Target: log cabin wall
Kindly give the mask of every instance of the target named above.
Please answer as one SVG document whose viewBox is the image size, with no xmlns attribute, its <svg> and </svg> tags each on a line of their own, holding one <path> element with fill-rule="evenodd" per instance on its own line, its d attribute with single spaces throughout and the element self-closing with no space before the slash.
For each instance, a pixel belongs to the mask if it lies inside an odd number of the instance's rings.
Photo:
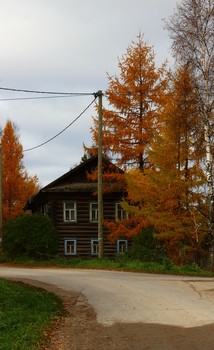
<svg viewBox="0 0 214 350">
<path fill-rule="evenodd" d="M 70 256 L 66 256 L 69 258 L 75 257 L 88 258 L 92 258 L 91 249 L 91 240 L 98 238 L 98 223 L 90 222 L 90 203 L 97 203 L 97 198 L 91 193 L 83 192 L 85 193 L 58 193 L 50 196 L 49 202 L 51 207 L 50 212 L 58 232 L 59 236 L 59 256 L 65 256 L 65 240 L 74 239 L 76 240 L 77 248 L 76 246 L 77 254 Z M 104 220 L 115 220 L 115 204 L 121 200 L 120 193 L 116 194 L 114 193 L 103 198 L 103 210 Z M 76 222 L 65 222 L 63 214 L 63 208 L 64 202 L 74 201 L 76 204 L 77 218 Z M 114 257 L 117 252 L 117 243 L 113 244 L 110 243 L 108 237 L 109 231 L 104 226 L 103 231 L 104 256 L 109 257 Z M 93 257 L 97 257 L 95 253 Z"/>
</svg>

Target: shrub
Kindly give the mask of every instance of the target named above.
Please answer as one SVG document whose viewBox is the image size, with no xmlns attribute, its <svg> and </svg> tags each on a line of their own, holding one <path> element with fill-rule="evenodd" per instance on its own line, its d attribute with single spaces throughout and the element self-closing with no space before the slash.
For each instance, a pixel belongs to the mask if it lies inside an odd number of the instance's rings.
<svg viewBox="0 0 214 350">
<path fill-rule="evenodd" d="M 193 272 L 198 273 L 202 271 L 200 267 L 195 263 L 194 263 L 190 265 L 186 265 L 181 267 L 182 271 L 186 272 L 195 273 Z"/>
<path fill-rule="evenodd" d="M 55 228 L 50 218 L 41 215 L 35 214 L 37 215 L 22 215 L 14 219 L 9 220 L 5 225 L 3 231 L 3 239 L 2 243 L 4 252 L 6 252 L 10 257 L 14 258 L 19 256 L 26 255 L 30 257 L 36 257 L 44 255 L 52 255 L 56 254 L 57 250 L 58 242 L 57 233 Z"/>
<path fill-rule="evenodd" d="M 132 259 L 136 259 L 142 261 L 155 261 L 162 262 L 162 261 L 164 257 L 164 251 L 163 247 L 160 246 L 160 243 L 158 239 L 154 236 L 154 232 L 153 228 L 149 227 L 144 229 L 143 229 L 141 233 L 134 238 L 133 241 L 131 249 L 127 252 L 128 257 Z"/>
<path fill-rule="evenodd" d="M 170 259 L 166 258 L 163 260 L 163 264 L 166 271 L 171 270 L 173 266 L 173 264 Z"/>
</svg>

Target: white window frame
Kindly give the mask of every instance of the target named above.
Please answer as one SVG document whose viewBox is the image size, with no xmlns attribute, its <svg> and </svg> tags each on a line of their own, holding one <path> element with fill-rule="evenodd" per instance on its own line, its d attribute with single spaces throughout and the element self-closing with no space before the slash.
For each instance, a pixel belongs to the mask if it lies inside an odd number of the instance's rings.
<svg viewBox="0 0 214 350">
<path fill-rule="evenodd" d="M 96 202 L 91 202 L 90 205 L 90 222 L 93 223 L 97 223 L 98 221 L 98 203 Z M 96 208 L 94 209 L 93 210 L 93 205 L 96 205 Z M 95 212 L 95 215 L 92 214 Z"/>
<path fill-rule="evenodd" d="M 77 222 L 77 205 L 75 201 L 67 201 L 63 203 L 63 216 L 64 222 Z M 73 208 L 66 208 L 66 205 L 72 204 L 71 203 L 73 204 Z M 72 218 L 72 213 L 74 213 L 74 218 Z M 68 219 L 67 217 L 66 213 L 68 213 Z"/>
<path fill-rule="evenodd" d="M 76 256 L 77 254 L 77 240 L 74 238 L 66 238 L 68 239 L 64 239 L 64 255 L 67 256 Z M 69 243 L 70 241 L 70 245 L 68 245 Z M 68 249 L 69 246 L 69 251 Z"/>
<path fill-rule="evenodd" d="M 99 250 L 98 243 L 98 238 L 92 238 L 91 241 L 91 255 L 94 256 L 98 256 L 98 248 Z"/>
<path fill-rule="evenodd" d="M 128 240 L 124 239 L 121 239 L 117 240 L 117 254 L 123 254 L 127 251 L 128 247 Z M 125 249 L 124 251 L 124 247 L 125 245 Z"/>
<path fill-rule="evenodd" d="M 115 217 L 116 221 L 118 221 L 123 220 L 128 218 L 128 213 L 122 208 L 120 203 L 118 201 L 115 205 Z M 120 216 L 119 214 L 120 212 Z"/>
</svg>

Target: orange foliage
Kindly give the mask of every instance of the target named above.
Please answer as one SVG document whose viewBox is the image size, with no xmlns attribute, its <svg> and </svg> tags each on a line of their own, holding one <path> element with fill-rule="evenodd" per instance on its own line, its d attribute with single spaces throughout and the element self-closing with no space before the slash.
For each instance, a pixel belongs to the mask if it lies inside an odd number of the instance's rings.
<svg viewBox="0 0 214 350">
<path fill-rule="evenodd" d="M 161 108 L 166 92 L 167 80 L 165 69 L 165 65 L 158 69 L 155 66 L 155 57 L 151 47 L 144 43 L 141 33 L 139 34 L 137 43 L 133 43 L 127 50 L 126 54 L 119 60 L 120 76 L 112 76 L 108 75 L 109 86 L 106 92 L 109 104 L 111 109 L 103 109 L 103 152 L 116 162 L 119 167 L 126 169 L 133 165 L 139 167 L 143 170 L 147 166 L 148 160 L 148 148 L 152 137 L 157 115 L 157 110 Z M 94 117 L 94 127 L 92 131 L 94 146 L 96 149 L 98 141 L 97 127 L 98 120 Z"/>
<path fill-rule="evenodd" d="M 102 164 L 102 172 L 103 192 L 107 193 L 117 191 L 123 191 L 126 186 L 124 176 L 124 172 L 112 163 L 105 157 L 103 157 Z M 91 173 L 87 172 L 87 176 L 90 181 L 95 181 L 96 183 L 98 176 L 98 170 L 96 167 Z"/>
<path fill-rule="evenodd" d="M 145 228 L 149 226 L 149 222 L 145 219 L 143 217 L 139 218 L 135 217 L 131 217 L 117 222 L 111 221 L 104 221 L 104 225 L 108 228 L 110 233 L 109 235 L 109 239 L 111 243 L 115 243 L 116 240 L 121 237 L 132 238 L 138 234 Z"/>
<path fill-rule="evenodd" d="M 9 120 L 5 126 L 2 138 L 2 177 L 3 199 L 3 220 L 5 221 L 11 218 L 13 218 L 22 213 L 25 206 L 30 197 L 35 194 L 38 190 L 38 180 L 36 176 L 32 177 L 29 177 L 24 167 L 23 160 L 23 151 L 22 146 L 20 143 L 13 124 Z"/>
<path fill-rule="evenodd" d="M 110 109 L 103 108 L 103 153 L 115 162 L 119 168 L 125 171 L 134 166 L 138 167 L 142 171 L 149 166 L 148 153 L 149 146 L 153 137 L 158 111 L 161 108 L 166 97 L 168 82 L 168 74 L 164 63 L 161 68 L 156 68 L 155 63 L 155 56 L 152 47 L 146 44 L 143 40 L 143 36 L 139 34 L 137 42 L 133 42 L 128 48 L 125 55 L 121 57 L 118 63 L 120 71 L 119 76 L 114 76 L 108 75 L 109 86 L 106 92 Z M 120 236 L 130 236 L 139 232 L 147 223 L 142 224 L 142 220 L 136 225 L 133 224 L 133 219 L 129 218 L 126 223 L 104 223 L 111 231 L 110 239 L 113 240 Z M 117 187 L 125 188 L 124 183 L 124 174 L 120 172 L 107 172 L 103 168 L 103 182 L 115 183 Z M 92 130 L 93 146 L 90 148 L 84 147 L 91 154 L 97 154 L 98 134 L 98 118 L 95 116 Z M 115 187 L 109 187 L 107 188 L 114 191 Z M 94 181 L 98 174 L 94 173 Z"/>
<path fill-rule="evenodd" d="M 200 242 L 203 238 L 203 225 L 197 232 L 197 224 L 202 224 L 204 219 L 200 211 L 203 205 L 200 195 L 196 192 L 191 193 L 191 186 L 189 182 L 182 178 L 178 178 L 175 172 L 169 170 L 167 174 L 154 170 L 146 170 L 144 174 L 138 170 L 133 170 L 126 174 L 128 189 L 128 201 L 122 204 L 123 208 L 138 221 L 142 220 L 143 224 L 147 221 L 147 226 L 152 226 L 157 233 L 157 237 L 164 242 L 168 257 L 177 262 L 180 250 L 186 247 L 197 247 Z M 186 194 L 188 190 L 189 196 L 187 202 Z"/>
<path fill-rule="evenodd" d="M 195 247 L 203 240 L 205 229 L 206 218 L 204 215 L 205 211 L 205 201 L 203 190 L 203 186 L 205 182 L 203 171 L 201 167 L 201 159 L 203 155 L 199 153 L 198 144 L 201 138 L 201 130 L 199 126 L 196 99 L 193 87 L 191 85 L 191 77 L 189 71 L 180 69 L 172 82 L 172 89 L 169 95 L 163 110 L 159 116 L 157 124 L 157 130 L 150 145 L 149 155 L 151 169 L 146 169 L 143 173 L 138 170 L 133 170 L 127 173 L 126 177 L 128 188 L 128 201 L 123 204 L 123 208 L 139 220 L 140 217 L 144 223 L 146 219 L 149 226 L 153 226 L 158 233 L 158 237 L 165 241 L 168 256 L 175 261 L 178 258 L 180 250 L 188 246 Z"/>
<path fill-rule="evenodd" d="M 191 75 L 187 67 L 180 67 L 174 77 L 167 71 L 165 65 L 158 69 L 155 66 L 154 54 L 151 47 L 144 43 L 140 33 L 137 43 L 133 43 L 119 62 L 120 76 L 108 76 L 109 86 L 106 92 L 110 109 L 103 109 L 103 152 L 115 161 L 126 173 L 127 191 L 128 195 L 121 205 L 129 214 L 129 218 L 121 222 L 104 222 L 110 231 L 110 239 L 113 241 L 119 237 L 131 237 L 137 234 L 146 226 L 153 226 L 170 249 L 175 250 L 169 254 L 175 257 L 181 246 L 196 245 L 203 239 L 205 204 L 203 190 L 205 180 L 201 166 L 201 161 L 203 157 L 201 143 L 203 142 L 202 131 L 198 110 L 198 102 Z M 94 118 L 94 127 L 92 131 L 94 150 L 97 150 L 98 131 L 98 118 Z"/>
</svg>

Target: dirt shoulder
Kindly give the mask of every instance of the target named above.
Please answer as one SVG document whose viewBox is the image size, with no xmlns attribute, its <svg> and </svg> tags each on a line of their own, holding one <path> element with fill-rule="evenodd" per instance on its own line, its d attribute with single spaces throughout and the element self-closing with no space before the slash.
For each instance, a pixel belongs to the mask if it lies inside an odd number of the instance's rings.
<svg viewBox="0 0 214 350">
<path fill-rule="evenodd" d="M 93 309 L 87 302 L 86 298 L 80 293 L 72 292 L 68 292 L 52 285 L 28 279 L 18 279 L 23 282 L 49 291 L 58 295 L 63 301 L 65 309 L 65 315 L 57 320 L 47 331 L 46 344 L 42 349 L 49 350 L 141 350 L 205 350 L 214 350 L 213 339 L 214 325 L 191 328 L 185 328 L 153 324 L 144 324 L 140 323 L 130 324 L 124 324 L 118 323 L 111 326 L 104 326 L 96 322 L 96 315 Z"/>
</svg>

